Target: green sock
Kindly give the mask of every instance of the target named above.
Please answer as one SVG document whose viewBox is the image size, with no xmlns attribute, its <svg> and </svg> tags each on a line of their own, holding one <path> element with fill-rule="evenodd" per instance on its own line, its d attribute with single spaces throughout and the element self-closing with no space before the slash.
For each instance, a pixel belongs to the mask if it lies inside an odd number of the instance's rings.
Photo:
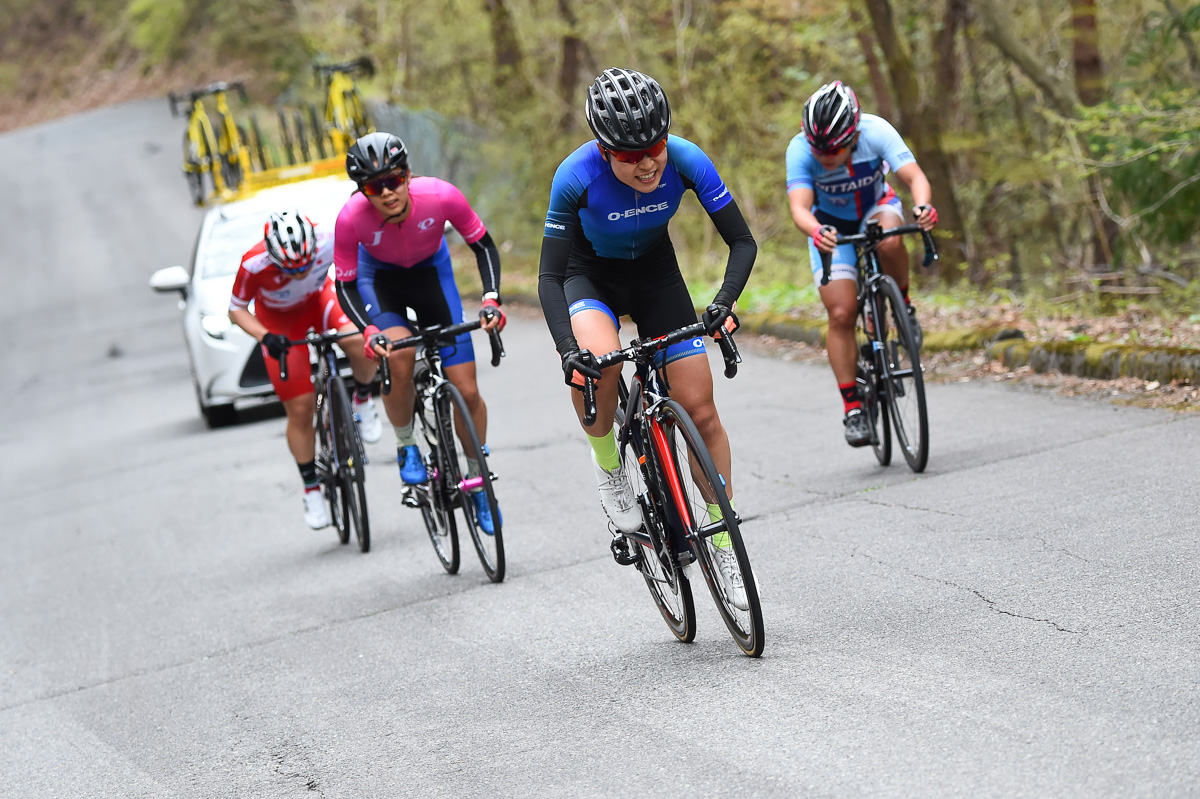
<svg viewBox="0 0 1200 799">
<path fill-rule="evenodd" d="M 605 436 L 597 438 L 585 433 L 595 455 L 596 462 L 604 469 L 610 473 L 620 466 L 620 459 L 616 444 L 614 431 L 610 430 Z"/>
<path fill-rule="evenodd" d="M 713 546 L 719 549 L 729 549 L 731 546 L 731 540 L 727 532 L 716 533 L 712 536 Z M 723 516 L 719 505 L 706 503 L 707 510 L 711 521 L 715 523 L 721 520 Z M 730 503 L 731 510 L 733 507 L 733 502 L 731 498 Z"/>
<path fill-rule="evenodd" d="M 416 444 L 414 433 L 414 424 L 411 420 L 408 425 L 404 427 L 394 427 L 397 447 L 399 449 Z"/>
</svg>

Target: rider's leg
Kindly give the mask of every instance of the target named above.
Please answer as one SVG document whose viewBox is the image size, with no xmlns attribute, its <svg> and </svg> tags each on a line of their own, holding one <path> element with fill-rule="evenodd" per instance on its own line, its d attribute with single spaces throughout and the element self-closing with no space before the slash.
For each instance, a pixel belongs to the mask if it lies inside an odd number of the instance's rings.
<svg viewBox="0 0 1200 799">
<path fill-rule="evenodd" d="M 584 425 L 584 409 L 583 392 L 570 389 L 574 406 L 581 424 L 598 456 L 611 454 L 603 442 L 612 439 L 612 429 L 618 398 L 617 384 L 621 369 L 620 363 L 603 370 L 601 379 L 596 384 L 596 419 L 591 426 Z M 615 321 L 605 310 L 587 309 L 574 313 L 571 318 L 572 330 L 581 350 L 588 350 L 598 357 L 621 348 Z"/>
<path fill-rule="evenodd" d="M 466 362 L 444 366 L 444 370 L 447 377 L 459 390 L 465 401 L 478 435 L 480 443 L 486 445 L 487 425 L 487 407 L 478 389 L 475 362 L 471 360 Z M 460 439 L 466 452 L 470 452 L 469 442 L 465 439 L 460 429 Z"/>
<path fill-rule="evenodd" d="M 311 389 L 309 391 L 284 401 L 283 404 L 287 418 L 286 429 L 286 439 L 290 450 L 298 465 L 314 462 L 315 454 L 314 429 L 315 395 Z"/>
<path fill-rule="evenodd" d="M 902 236 L 893 236 L 881 242 L 877 250 L 881 269 L 895 280 L 900 289 L 906 304 L 909 302 L 908 291 L 910 281 L 908 252 Z M 899 226 L 903 224 L 903 218 L 889 210 L 882 210 L 875 215 L 883 229 Z"/>
<path fill-rule="evenodd" d="M 857 286 L 855 281 L 850 279 L 833 279 L 819 290 L 828 315 L 828 328 L 826 336 L 826 346 L 831 367 L 840 388 L 854 385 L 856 373 L 857 346 L 855 336 L 855 329 L 857 309 Z"/>
<path fill-rule="evenodd" d="M 713 459 L 718 471 L 725 481 L 726 498 L 733 498 L 730 448 L 727 434 L 720 419 L 713 397 L 713 381 L 708 361 L 702 352 L 697 355 L 682 358 L 667 365 L 666 371 L 671 397 L 682 405 L 696 426 Z"/>
<path fill-rule="evenodd" d="M 412 381 L 415 359 L 414 349 L 408 348 L 393 351 L 388 359 L 391 375 L 392 388 L 389 394 L 383 396 L 383 402 L 388 419 L 397 432 L 398 446 L 400 441 L 401 431 L 406 429 L 408 438 L 412 436 L 413 413 L 415 392 Z M 408 338 L 412 333 L 404 326 L 391 326 L 381 332 L 391 340 Z M 413 441 L 408 441 L 404 446 L 411 445 Z"/>
</svg>

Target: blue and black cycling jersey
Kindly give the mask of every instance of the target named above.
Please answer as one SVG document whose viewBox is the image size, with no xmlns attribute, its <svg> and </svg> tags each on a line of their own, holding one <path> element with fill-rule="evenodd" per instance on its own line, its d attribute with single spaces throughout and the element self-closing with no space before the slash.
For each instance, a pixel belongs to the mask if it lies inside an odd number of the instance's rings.
<svg viewBox="0 0 1200 799">
<path fill-rule="evenodd" d="M 562 162 L 555 174 L 545 226 L 539 277 L 539 293 L 546 318 L 560 353 L 575 347 L 563 285 L 569 271 L 600 273 L 619 262 L 645 261 L 649 269 L 661 261 L 664 269 L 679 269 L 669 251 L 668 221 L 676 214 L 685 191 L 694 191 L 730 249 L 724 282 L 715 301 L 730 307 L 745 286 L 758 248 L 736 204 L 708 156 L 694 143 L 676 136 L 668 136 L 666 163 L 657 188 L 645 194 L 618 180 L 595 140 L 580 146 Z"/>
</svg>

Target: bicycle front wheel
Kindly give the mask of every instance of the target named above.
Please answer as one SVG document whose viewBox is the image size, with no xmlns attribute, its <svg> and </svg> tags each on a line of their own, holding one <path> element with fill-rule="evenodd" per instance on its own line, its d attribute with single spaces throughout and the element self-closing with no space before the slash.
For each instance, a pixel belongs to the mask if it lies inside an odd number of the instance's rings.
<svg viewBox="0 0 1200 799">
<path fill-rule="evenodd" d="M 621 450 L 622 463 L 640 505 L 646 532 L 651 542 L 649 546 L 639 540 L 636 544 L 640 556 L 637 564 L 654 602 L 667 626 L 679 641 L 691 643 L 696 635 L 696 615 L 691 585 L 680 566 L 667 529 L 666 497 L 654 452 L 646 447 L 639 428 L 635 425 Z M 623 380 L 620 385 L 620 401 L 616 413 L 616 430 L 622 430 L 628 393 Z"/>
<path fill-rule="evenodd" d="M 882 355 L 884 370 L 882 390 L 890 407 L 897 440 L 906 460 L 913 472 L 922 472 L 926 467 L 928 455 L 928 419 L 922 369 L 919 352 L 913 341 L 906 307 L 899 289 L 892 278 L 885 276 L 877 284 L 877 300 L 880 312 L 878 316 L 883 321 L 877 334 L 882 345 Z"/>
<path fill-rule="evenodd" d="M 756 658 L 762 654 L 765 640 L 764 626 L 757 586 L 740 532 L 740 525 L 726 495 L 725 484 L 692 420 L 677 402 L 668 399 L 661 407 L 658 418 L 668 451 L 660 454 L 664 473 L 676 512 L 685 529 L 718 610 L 734 640 L 746 655 Z"/>
<path fill-rule="evenodd" d="M 879 463 L 884 466 L 890 465 L 892 453 L 891 426 L 886 398 L 880 387 L 880 375 L 882 367 L 875 347 L 876 339 L 869 334 L 867 343 L 860 347 L 858 354 L 856 381 L 861 399 L 871 430 L 871 445 Z M 877 308 L 870 311 L 872 319 L 880 316 Z M 871 293 L 866 301 L 873 303 L 878 295 Z M 864 323 L 864 330 L 869 328 Z"/>
<path fill-rule="evenodd" d="M 354 529 L 360 549 L 364 553 L 370 550 L 369 520 L 365 490 L 365 456 L 360 436 L 354 418 L 349 393 L 341 377 L 332 378 L 332 408 L 338 444 L 339 475 L 344 511 Z"/>
<path fill-rule="evenodd" d="M 446 571 L 451 574 L 457 573 L 460 565 L 460 555 L 457 526 L 453 512 L 453 502 L 457 497 L 455 492 L 447 489 L 447 481 L 451 471 L 441 448 L 436 443 L 439 439 L 436 414 L 426 414 L 419 392 L 415 401 L 414 419 L 419 439 L 430 444 L 429 451 L 426 455 L 426 466 L 429 479 L 425 484 L 407 487 L 414 495 L 436 555 Z"/>
<path fill-rule="evenodd" d="M 461 510 L 484 571 L 492 582 L 501 582 L 505 575 L 505 557 L 502 533 L 502 521 L 492 485 L 493 478 L 488 467 L 486 456 L 465 401 L 453 383 L 445 382 L 438 387 L 435 402 L 439 419 L 440 442 L 439 447 L 445 455 L 450 477 L 449 487 L 457 489 L 458 495 L 456 504 Z M 485 504 L 492 521 L 493 532 L 485 531 L 478 516 L 477 505 L 480 501 Z M 476 461 L 480 472 L 477 477 L 467 477 L 467 456 Z"/>
<path fill-rule="evenodd" d="M 347 544 L 349 540 L 350 523 L 338 473 L 335 452 L 335 432 L 330 395 L 318 393 L 316 399 L 316 425 L 319 448 L 317 456 L 318 473 L 322 483 L 323 494 L 329 506 L 332 521 L 340 543 Z"/>
</svg>

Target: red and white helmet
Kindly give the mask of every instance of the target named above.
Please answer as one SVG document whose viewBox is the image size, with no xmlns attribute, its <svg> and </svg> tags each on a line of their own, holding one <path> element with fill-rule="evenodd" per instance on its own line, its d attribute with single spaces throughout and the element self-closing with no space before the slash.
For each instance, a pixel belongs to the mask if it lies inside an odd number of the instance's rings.
<svg viewBox="0 0 1200 799">
<path fill-rule="evenodd" d="M 308 218 L 296 211 L 272 213 L 264 229 L 264 236 L 266 252 L 270 260 L 285 274 L 297 274 L 309 268 L 316 254 L 317 249 L 314 225 Z"/>
</svg>

